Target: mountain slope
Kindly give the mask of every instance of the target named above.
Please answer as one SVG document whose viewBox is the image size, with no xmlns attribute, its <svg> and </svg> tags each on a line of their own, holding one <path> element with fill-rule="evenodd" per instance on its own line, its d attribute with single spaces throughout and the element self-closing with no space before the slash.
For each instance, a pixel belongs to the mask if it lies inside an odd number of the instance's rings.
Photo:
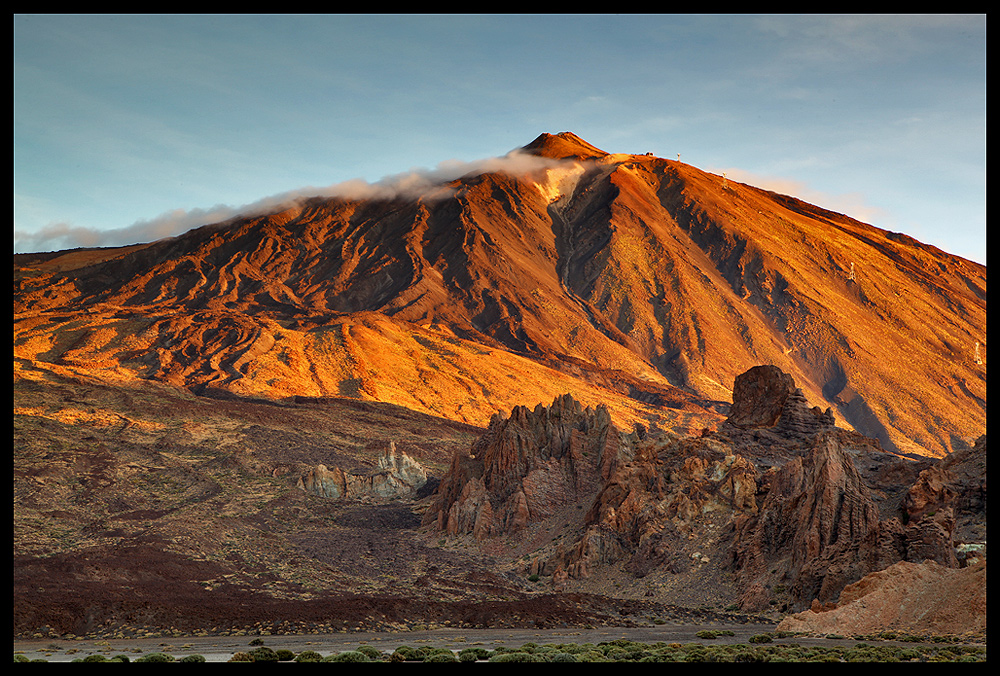
<svg viewBox="0 0 1000 676">
<path fill-rule="evenodd" d="M 756 364 L 771 363 L 791 374 L 812 402 L 827 402 L 840 422 L 878 439 L 888 450 L 943 456 L 956 440 L 985 432 L 985 365 L 974 360 L 977 341 L 985 342 L 986 267 L 787 196 L 771 193 L 650 155 L 609 154 L 567 133 L 542 135 L 516 153 L 535 167 L 515 175 L 498 171 L 470 174 L 411 199 L 311 199 L 270 214 L 233 219 L 143 247 L 45 257 L 15 256 L 15 358 L 113 374 L 120 378 L 152 378 L 201 392 L 209 388 L 262 397 L 339 396 L 386 402 L 483 426 L 496 411 L 550 400 L 567 391 L 585 405 L 606 404 L 619 424 L 640 422 L 691 430 L 719 422 L 736 376 Z"/>
</svg>

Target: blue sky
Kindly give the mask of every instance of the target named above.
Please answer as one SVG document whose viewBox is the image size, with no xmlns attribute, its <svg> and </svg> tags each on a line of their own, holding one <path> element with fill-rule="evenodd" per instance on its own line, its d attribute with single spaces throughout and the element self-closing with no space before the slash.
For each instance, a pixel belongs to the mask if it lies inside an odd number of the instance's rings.
<svg viewBox="0 0 1000 676">
<path fill-rule="evenodd" d="M 126 244 L 156 239 L 223 218 L 273 196 L 359 180 L 375 183 L 407 172 L 500 156 L 546 132 L 572 131 L 607 152 L 653 153 L 765 188 L 784 192 L 888 230 L 899 231 L 963 257 L 985 263 L 986 15 L 21 15 L 14 15 L 14 252 Z"/>
</svg>

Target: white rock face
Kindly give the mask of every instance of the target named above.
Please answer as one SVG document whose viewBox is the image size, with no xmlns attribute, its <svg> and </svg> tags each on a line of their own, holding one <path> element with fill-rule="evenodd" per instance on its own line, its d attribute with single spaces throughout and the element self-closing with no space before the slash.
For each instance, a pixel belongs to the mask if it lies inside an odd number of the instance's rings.
<svg viewBox="0 0 1000 676">
<path fill-rule="evenodd" d="M 324 465 L 319 465 L 298 480 L 297 486 L 302 490 L 325 497 L 338 498 L 386 500 L 413 497 L 427 481 L 427 474 L 423 467 L 405 453 L 397 451 L 393 442 L 383 455 L 379 457 L 376 469 L 367 475 L 350 474 L 337 467 L 328 468 Z"/>
</svg>

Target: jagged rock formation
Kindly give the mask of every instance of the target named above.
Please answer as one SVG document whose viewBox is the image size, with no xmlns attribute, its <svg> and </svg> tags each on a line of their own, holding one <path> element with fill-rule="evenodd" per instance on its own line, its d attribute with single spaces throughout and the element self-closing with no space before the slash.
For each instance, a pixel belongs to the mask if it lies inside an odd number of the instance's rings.
<svg viewBox="0 0 1000 676">
<path fill-rule="evenodd" d="M 394 442 L 378 459 L 376 468 L 371 472 L 364 474 L 349 473 L 338 467 L 330 468 L 320 464 L 298 479 L 297 485 L 299 489 L 325 497 L 370 500 L 388 500 L 414 497 L 428 481 L 427 471 L 418 463 L 403 452 L 397 453 Z"/>
<path fill-rule="evenodd" d="M 780 467 L 768 471 L 761 476 L 759 489 L 764 495 L 759 511 L 734 522 L 732 567 L 748 583 L 741 604 L 745 607 L 765 607 L 770 595 L 767 590 L 777 585 L 788 585 L 795 604 L 809 603 L 814 597 L 823 601 L 835 597 L 845 585 L 874 570 L 878 570 L 902 558 L 894 539 L 882 537 L 878 508 L 847 450 L 835 434 L 823 434 L 816 437 L 807 455 L 790 459 Z"/>
<path fill-rule="evenodd" d="M 550 406 L 538 405 L 533 411 L 521 406 L 512 410 L 510 416 L 495 415 L 485 433 L 473 446 L 469 455 L 456 455 L 448 473 L 439 486 L 436 499 L 425 517 L 425 523 L 432 523 L 450 535 L 472 533 L 477 539 L 517 532 L 532 522 L 544 519 L 560 506 L 577 503 L 589 497 L 632 452 L 631 441 L 618 430 L 605 407 L 585 408 L 568 394 L 555 399 Z"/>
<path fill-rule="evenodd" d="M 624 570 L 641 578 L 657 567 L 683 568 L 685 555 L 680 545 L 691 537 L 705 517 L 714 513 L 739 513 L 756 508 L 756 468 L 742 456 L 729 454 L 725 448 L 708 439 L 675 440 L 665 446 L 656 443 L 640 444 L 636 457 L 630 462 L 620 465 L 599 491 L 586 515 L 586 530 L 576 546 L 556 553 L 538 567 L 541 572 L 557 574 L 562 570 L 570 577 L 586 577 L 598 566 L 625 560 Z"/>
<path fill-rule="evenodd" d="M 835 426 L 830 412 L 810 407 L 790 376 L 770 366 L 751 369 L 737 378 L 729 420 L 699 436 L 619 434 L 596 413 L 589 417 L 561 398 L 551 408 L 516 409 L 508 420 L 499 415 L 469 456 L 456 456 L 434 509 L 425 520 L 450 535 L 473 533 L 479 541 L 515 533 L 573 498 L 588 506 L 578 537 L 530 557 L 524 571 L 548 577 L 558 586 L 590 577 L 600 566 L 615 565 L 635 577 L 685 578 L 700 564 L 716 565 L 718 574 L 735 580 L 735 601 L 746 611 L 761 611 L 775 606 L 796 610 L 834 602 L 846 586 L 900 561 L 922 562 L 928 559 L 957 569 L 956 508 L 972 524 L 985 524 L 985 474 L 978 474 L 978 456 L 985 471 L 985 440 L 960 456 L 937 464 L 921 463 L 884 451 L 877 441 Z M 584 466 L 585 453 L 568 451 L 573 433 L 579 434 L 577 448 L 602 449 Z M 958 466 L 965 481 L 955 478 Z"/>
</svg>

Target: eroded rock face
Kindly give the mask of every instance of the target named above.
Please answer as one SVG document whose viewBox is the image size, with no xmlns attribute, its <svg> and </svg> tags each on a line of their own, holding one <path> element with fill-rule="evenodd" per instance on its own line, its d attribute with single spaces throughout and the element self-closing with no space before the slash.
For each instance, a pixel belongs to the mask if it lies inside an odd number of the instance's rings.
<svg viewBox="0 0 1000 676">
<path fill-rule="evenodd" d="M 298 488 L 321 496 L 333 498 L 353 498 L 383 500 L 414 497 L 428 479 L 425 469 L 405 453 L 397 451 L 394 443 L 390 443 L 390 447 L 379 457 L 376 469 L 371 473 L 364 475 L 349 473 L 338 467 L 328 468 L 324 465 L 318 465 L 298 480 L 297 484 Z"/>
<path fill-rule="evenodd" d="M 543 572 L 564 570 L 572 578 L 586 577 L 598 565 L 624 560 L 626 570 L 637 577 L 644 577 L 656 568 L 678 569 L 688 553 L 682 551 L 701 521 L 717 514 L 729 519 L 732 514 L 756 511 L 757 471 L 748 459 L 730 453 L 712 440 L 693 438 L 665 444 L 653 442 L 639 445 L 639 452 L 632 461 L 620 465 L 598 494 L 586 516 L 587 531 L 575 547 L 555 553 L 542 567 Z"/>
<path fill-rule="evenodd" d="M 533 411 L 523 406 L 513 409 L 509 418 L 495 415 L 485 434 L 473 445 L 470 455 L 456 455 L 449 471 L 438 489 L 437 499 L 425 518 L 425 523 L 436 522 L 439 528 L 451 535 L 473 533 L 477 539 L 519 531 L 532 521 L 543 519 L 559 506 L 576 503 L 592 495 L 612 473 L 619 463 L 629 458 L 632 452 L 630 444 L 613 423 L 606 408 L 585 409 L 569 395 L 562 395 L 549 406 L 538 405 Z"/>
<path fill-rule="evenodd" d="M 747 609 L 760 610 L 760 590 L 782 585 L 790 587 L 792 599 L 797 605 L 817 597 L 821 602 L 835 597 L 845 585 L 872 571 L 902 558 L 897 537 L 883 538 L 878 507 L 849 455 L 833 433 L 816 436 L 808 455 L 793 458 L 762 476 L 760 488 L 764 495 L 759 512 L 749 517 L 736 520 L 733 541 L 733 569 L 746 580 L 756 580 L 748 586 L 741 603 Z"/>
<path fill-rule="evenodd" d="M 469 455 L 457 454 L 423 523 L 434 523 L 449 535 L 472 533 L 480 541 L 517 532 L 545 519 L 561 504 L 588 508 L 576 534 L 554 545 L 531 549 L 523 572 L 548 577 L 557 588 L 592 576 L 599 567 L 614 563 L 637 578 L 654 575 L 656 584 L 707 583 L 698 566 L 710 564 L 732 589 L 737 603 L 746 611 L 791 610 L 834 604 L 846 586 L 901 561 L 930 562 L 957 569 L 956 544 L 965 543 L 971 561 L 986 556 L 975 524 L 985 524 L 985 437 L 974 447 L 938 463 L 916 462 L 887 451 L 875 440 L 835 426 L 831 412 L 812 408 L 789 376 L 771 367 L 757 367 L 738 377 L 730 420 L 697 436 L 621 434 L 602 411 L 584 411 L 569 397 L 558 398 L 551 407 L 516 408 L 508 419 L 498 415 Z M 962 541 L 955 538 L 961 524 L 966 524 Z"/>
</svg>

